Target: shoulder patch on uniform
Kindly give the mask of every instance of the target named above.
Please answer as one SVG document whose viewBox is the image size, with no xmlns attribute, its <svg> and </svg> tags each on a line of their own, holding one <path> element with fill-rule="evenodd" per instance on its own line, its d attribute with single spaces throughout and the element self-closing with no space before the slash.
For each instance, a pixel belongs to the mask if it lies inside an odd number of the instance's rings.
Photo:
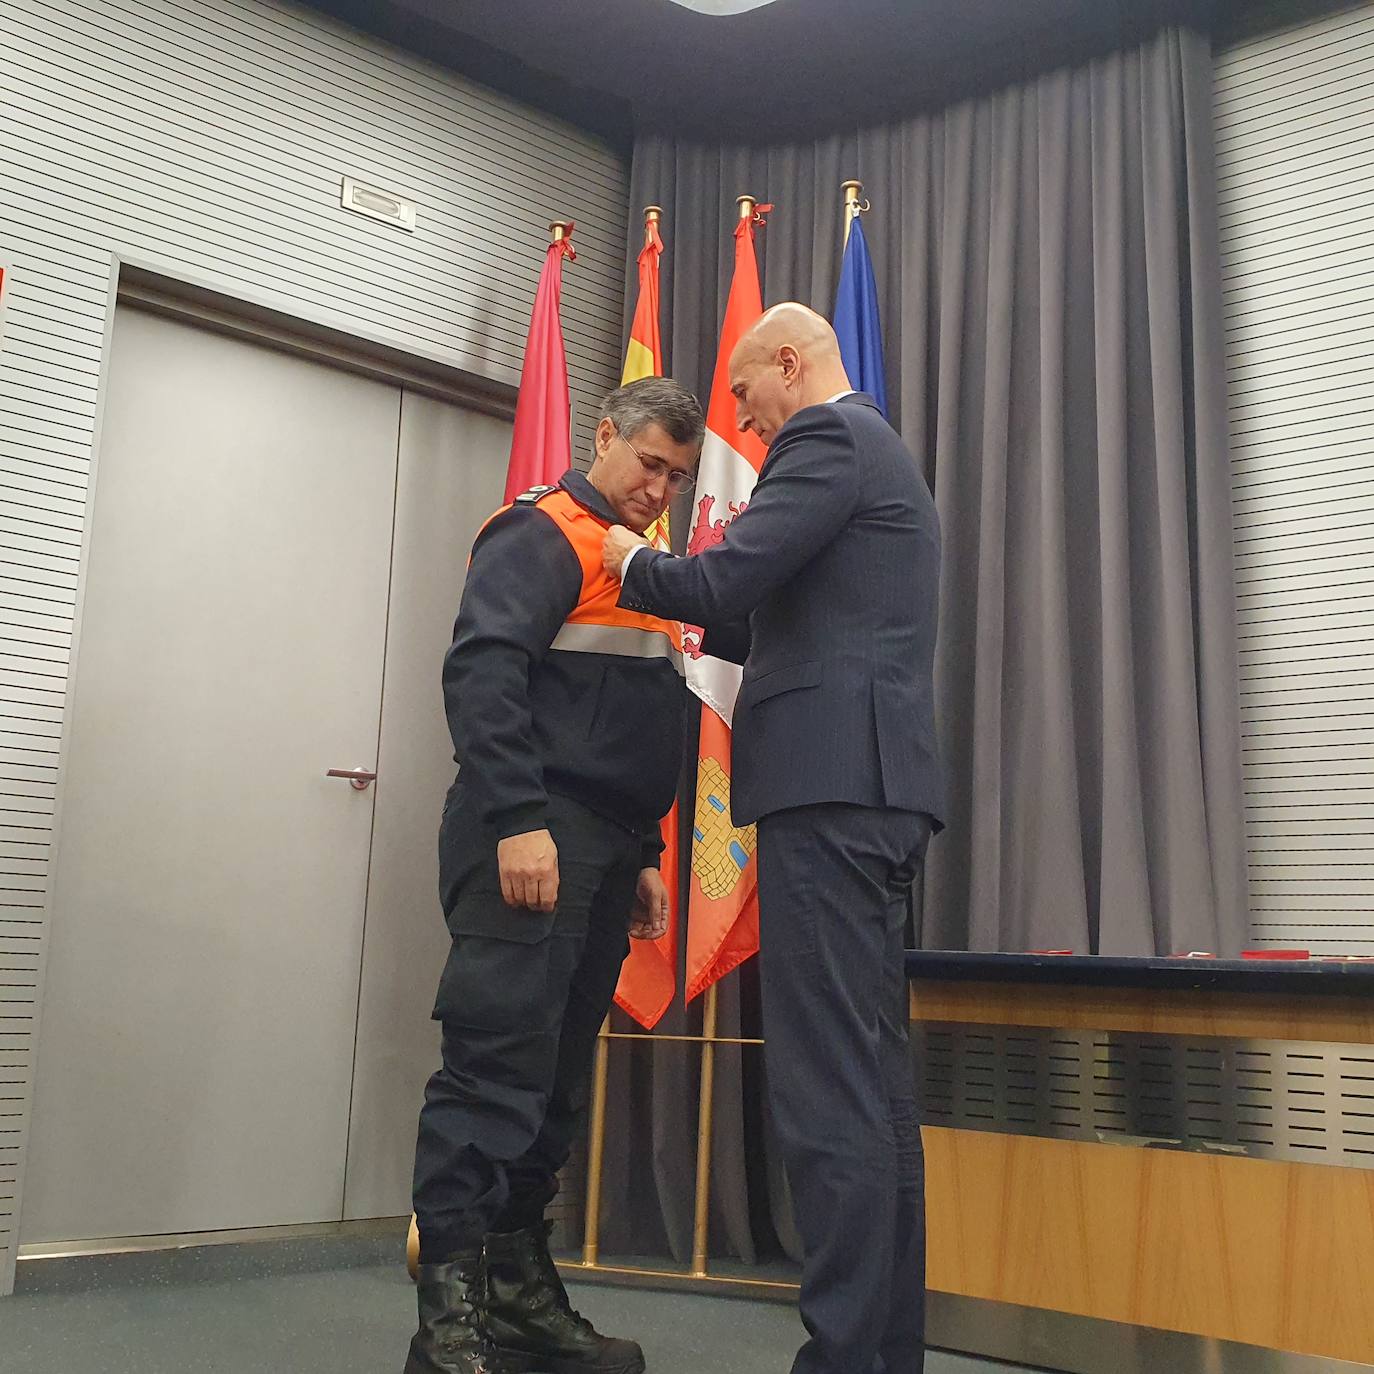
<svg viewBox="0 0 1374 1374">
<path fill-rule="evenodd" d="M 516 497 L 514 504 L 522 504 L 529 505 L 536 504 L 545 497 L 559 489 L 556 485 L 536 485 Z"/>
</svg>

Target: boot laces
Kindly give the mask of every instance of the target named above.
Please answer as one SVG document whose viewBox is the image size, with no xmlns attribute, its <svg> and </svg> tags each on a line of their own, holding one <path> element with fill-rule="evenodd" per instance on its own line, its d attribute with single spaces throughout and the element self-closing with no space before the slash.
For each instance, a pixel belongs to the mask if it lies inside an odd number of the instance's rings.
<svg viewBox="0 0 1374 1374">
<path fill-rule="evenodd" d="M 438 1340 L 439 1349 L 445 1353 L 459 1353 L 472 1350 L 473 1342 L 467 1332 L 475 1333 L 477 1362 L 473 1367 L 473 1374 L 496 1374 L 496 1353 L 481 1313 L 477 1307 L 470 1305 L 452 1315 L 453 1324 L 465 1330 L 450 1330 Z"/>
<path fill-rule="evenodd" d="M 545 1292 L 554 1310 L 568 1320 L 576 1328 L 594 1333 L 594 1325 L 572 1306 L 558 1270 L 546 1245 L 540 1245 L 537 1240 L 532 1240 L 537 1270 Z"/>
</svg>

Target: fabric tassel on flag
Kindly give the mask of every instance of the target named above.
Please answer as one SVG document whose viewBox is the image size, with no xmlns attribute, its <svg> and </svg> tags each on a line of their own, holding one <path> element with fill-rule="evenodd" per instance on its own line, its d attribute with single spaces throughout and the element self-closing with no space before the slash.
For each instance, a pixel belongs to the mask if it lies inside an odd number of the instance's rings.
<svg viewBox="0 0 1374 1374">
<path fill-rule="evenodd" d="M 854 213 L 851 219 L 842 264 L 833 320 L 845 368 L 853 387 L 873 397 L 883 414 L 887 415 L 886 387 L 877 291 L 872 263 L 859 213 Z"/>
<path fill-rule="evenodd" d="M 615 1003 L 643 1027 L 652 1029 L 670 1006 L 676 990 L 676 961 L 678 910 L 678 839 L 679 811 L 676 802 L 661 824 L 664 847 L 659 866 L 669 897 L 668 931 L 657 941 L 632 940 L 615 993 Z M 638 257 L 639 293 L 621 384 L 664 374 L 659 321 L 659 260 L 663 245 L 657 228 L 658 209 L 652 206 L 646 213 L 645 244 Z M 668 511 L 645 534 L 654 547 L 671 551 Z"/>
<path fill-rule="evenodd" d="M 690 1001 L 758 951 L 759 931 L 755 826 L 735 827 L 730 820 L 731 741 L 730 724 L 741 677 L 740 667 L 701 654 L 701 632 L 689 626 L 684 631 L 688 683 L 702 701 L 687 936 L 686 997 Z M 741 215 L 735 231 L 735 268 L 723 326 L 707 416 L 707 428 L 697 484 L 698 498 L 687 551 L 690 556 L 721 541 L 730 522 L 748 505 L 767 448 L 752 431 L 741 434 L 735 427 L 735 401 L 729 385 L 728 361 L 740 337 L 763 313 L 754 237 L 755 225 L 772 206 L 758 206 L 748 197 L 740 199 Z"/>
<path fill-rule="evenodd" d="M 566 355 L 559 317 L 563 258 L 576 259 L 569 237 L 575 226 L 570 222 L 551 225 L 554 237 L 548 249 L 536 292 L 519 386 L 505 496 L 507 504 L 533 486 L 556 483 L 571 465 L 571 415 Z"/>
</svg>

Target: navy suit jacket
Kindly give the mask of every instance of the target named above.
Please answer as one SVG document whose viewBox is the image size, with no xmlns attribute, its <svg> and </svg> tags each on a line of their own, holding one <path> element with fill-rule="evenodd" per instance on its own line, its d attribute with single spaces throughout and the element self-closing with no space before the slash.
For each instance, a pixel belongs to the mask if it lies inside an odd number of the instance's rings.
<svg viewBox="0 0 1374 1374">
<path fill-rule="evenodd" d="M 777 432 L 747 508 L 729 525 L 723 542 L 690 558 L 643 550 L 627 568 L 620 605 L 706 627 L 706 651 L 744 664 L 743 682 L 733 716 L 732 818 L 739 826 L 788 807 L 837 802 L 924 812 L 941 826 L 945 794 L 935 739 L 932 674 L 937 621 L 940 544 L 938 517 L 929 490 L 910 452 L 867 395 L 853 394 L 834 403 L 806 407 Z"/>
</svg>

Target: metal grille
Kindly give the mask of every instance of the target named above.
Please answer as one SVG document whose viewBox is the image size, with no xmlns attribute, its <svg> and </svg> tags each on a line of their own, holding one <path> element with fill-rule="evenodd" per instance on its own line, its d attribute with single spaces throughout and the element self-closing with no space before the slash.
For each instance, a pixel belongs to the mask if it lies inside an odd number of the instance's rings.
<svg viewBox="0 0 1374 1374">
<path fill-rule="evenodd" d="M 928 1023 L 912 1027 L 924 1124 L 938 1126 L 1374 1168 L 1374 1045 L 1195 1038 L 1114 1032 Z"/>
</svg>

